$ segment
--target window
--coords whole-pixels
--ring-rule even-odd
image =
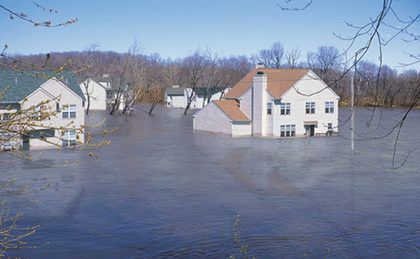
[[[31,118],[35,120],[41,120],[42,115],[41,110],[42,112],[45,108],[41,105],[42,106],[38,106],[33,109],[33,113],[31,114]]]
[[[328,130],[332,130],[332,123],[331,123],[326,124],[328,125]]]
[[[306,102],[305,106],[306,114],[314,114],[315,112],[315,102]]]
[[[332,101],[329,101],[325,102],[325,113],[334,113],[334,102]]]
[[[74,130],[65,130],[63,134],[62,145],[65,146],[72,146],[76,145],[76,136],[77,138],[76,131]]]
[[[267,115],[271,115],[272,113],[272,103],[271,102],[267,102]]]
[[[283,115],[290,115],[290,105],[291,107],[290,103],[281,103],[280,106],[280,114]]]
[[[295,136],[295,133],[296,129],[295,125],[281,125],[280,128],[280,136],[283,137],[291,137]]]
[[[2,120],[6,121],[11,120],[12,114],[8,113],[4,113],[6,114],[3,114]]]
[[[60,112],[60,106],[59,102],[56,102],[56,112]]]
[[[63,119],[72,118],[76,118],[76,105],[63,105],[62,117]]]

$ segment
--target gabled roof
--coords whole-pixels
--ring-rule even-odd
[[[6,68],[2,68],[0,71],[0,103],[17,103],[21,101],[40,87],[40,86],[54,76],[58,80],[64,84],[84,100],[84,96],[74,74],[70,72],[62,72],[58,73],[50,71],[20,71],[12,69]]]
[[[230,99],[237,99],[241,97],[253,84],[253,79],[257,72],[263,72],[267,77],[267,90],[270,95],[279,100],[283,94],[299,80],[311,70],[307,69],[270,69],[266,68],[258,69],[257,68],[252,70],[233,87],[223,98]]]
[[[217,100],[213,101],[217,107],[221,109],[232,121],[241,121],[248,122],[251,120],[240,110],[239,105],[239,103],[235,100]]]

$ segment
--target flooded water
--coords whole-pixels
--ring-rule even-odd
[[[240,242],[249,246],[249,255],[259,258],[325,258],[416,258],[420,257],[420,148],[416,148],[420,141],[420,111],[413,111],[402,129],[397,147],[396,165],[409,154],[406,163],[399,170],[394,170],[392,165],[395,133],[384,139],[357,141],[355,154],[351,157],[347,123],[341,127],[342,137],[327,137],[280,139],[245,138],[233,139],[227,136],[192,132],[192,117],[182,115],[182,111],[161,109],[152,118],[140,111],[128,118],[122,116],[108,117],[106,125],[119,127],[119,132],[109,136],[112,145],[93,151],[57,151],[33,152],[34,162],[19,159],[10,154],[0,154],[1,182],[16,178],[16,184],[28,186],[25,192],[3,193],[12,212],[23,212],[22,226],[41,224],[39,231],[28,239],[32,245],[40,245],[37,249],[10,250],[8,255],[38,258],[199,258],[228,258],[231,254],[241,258],[240,250],[232,240],[232,229],[236,215],[240,215]],[[371,112],[360,108],[356,113],[358,132],[364,136],[381,136],[402,111],[396,109],[377,112],[372,125],[377,125],[381,114],[381,127],[374,131],[375,127],[365,128]],[[349,111],[341,108],[340,121],[345,124]]]

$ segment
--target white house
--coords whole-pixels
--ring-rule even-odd
[[[9,126],[1,127],[0,138],[2,141],[7,140],[7,136],[12,136],[20,145],[24,149],[33,149],[63,146],[70,146],[84,143],[84,134],[83,125],[85,124],[84,99],[82,92],[72,73],[26,72],[22,72],[10,69],[0,69],[0,92],[2,92],[0,100],[0,124],[7,125],[10,120]],[[21,117],[25,117],[27,122],[22,124],[16,122],[22,122]],[[48,114],[52,116],[42,116]]]
[[[225,87],[197,87],[193,89],[189,88],[180,87],[175,85],[165,90],[165,94],[166,106],[172,108],[186,108],[187,105],[190,99],[191,100],[190,109],[201,109],[206,105],[212,100],[217,100],[221,99],[224,94],[229,90]]]
[[[107,91],[111,89],[109,81],[102,80],[104,81],[97,80],[97,81],[91,78],[88,78],[81,83],[80,82],[80,87],[86,101],[87,102],[85,108],[91,110],[107,110]]]
[[[310,136],[330,134],[338,131],[338,106],[339,96],[330,88],[310,69],[277,69],[255,68],[242,79],[219,101],[214,101],[193,115],[193,126],[194,130],[224,133],[233,136],[251,136],[278,137]]]

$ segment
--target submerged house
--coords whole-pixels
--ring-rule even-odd
[[[193,115],[193,127],[195,131],[207,131],[228,134],[234,137],[247,136],[279,137],[312,136],[337,132],[338,126],[338,106],[339,96],[329,87],[310,69],[277,69],[255,68],[243,78],[224,96],[222,100],[214,101]]]
[[[85,108],[87,108],[87,103],[89,99],[89,110],[107,110],[107,91],[111,91],[111,86],[110,81],[105,78],[89,78],[85,79],[81,84],[80,82],[80,88],[84,95],[85,101],[86,99],[86,104]]]
[[[11,138],[19,144],[22,149],[57,147],[58,146],[70,146],[84,143],[84,135],[83,126],[85,122],[84,103],[84,97],[80,87],[75,78],[74,74],[67,72],[57,74],[55,73],[40,71],[23,72],[11,69],[0,69],[0,123],[5,127],[0,127],[0,134],[3,141]],[[16,123],[21,121],[27,121],[27,123]],[[21,120],[20,117],[25,117],[25,120]],[[46,116],[48,114],[52,116]]]
[[[83,93],[85,100],[85,109],[101,111],[109,110],[112,108],[113,104],[117,98],[119,99],[118,104],[118,109],[122,111],[124,107],[124,103],[126,100],[128,95],[132,94],[132,92],[128,91],[128,86],[125,86],[125,88],[121,89],[121,93],[118,98],[118,89],[113,89],[110,76],[106,74],[101,77],[91,77],[87,78],[80,84],[80,88]]]
[[[217,100],[221,99],[224,94],[228,91],[228,87],[197,87],[193,89],[191,88],[186,88],[175,85],[165,90],[166,107],[175,108],[186,108],[190,101],[190,108],[195,109],[200,109],[207,105],[211,100]]]

